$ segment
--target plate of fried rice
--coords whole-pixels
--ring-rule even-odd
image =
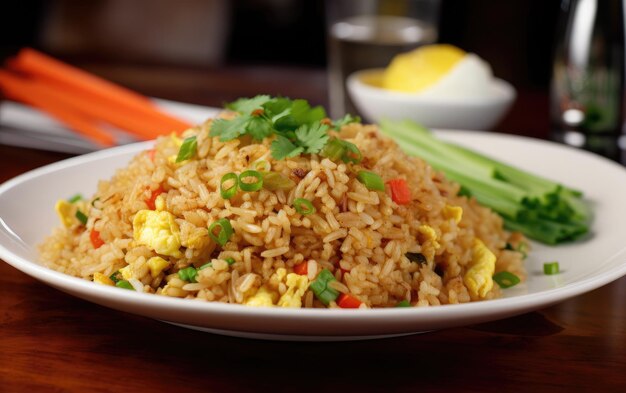
[[[315,148],[312,129],[280,152],[274,143],[279,137],[256,138],[238,134],[230,139],[212,135],[212,126],[219,121],[225,133],[236,117],[230,114],[210,120],[179,134],[75,157],[25,173],[0,186],[0,257],[19,270],[62,291],[108,307],[204,331],[245,337],[304,340],[342,340],[408,334],[499,319],[544,307],[591,290],[626,274],[625,222],[626,172],[622,167],[601,157],[553,143],[522,137],[472,131],[436,131],[438,136],[582,190],[595,212],[590,234],[578,241],[558,246],[544,246],[505,229],[500,216],[460,193],[460,187],[419,158],[407,156],[394,141],[380,133],[376,126],[351,122],[329,129],[325,143],[335,140],[335,156]],[[500,272],[510,272],[521,281],[510,289],[494,283],[491,277]],[[544,263],[558,261],[560,273],[544,275]],[[520,252],[520,245],[529,245],[529,252]]]

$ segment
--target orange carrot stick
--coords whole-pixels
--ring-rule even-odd
[[[67,109],[87,116],[87,117],[109,123],[119,128],[127,131],[142,139],[153,139],[164,133],[154,130],[162,125],[159,123],[154,123],[135,114],[123,112],[100,104],[96,105],[89,101],[73,95],[65,93],[35,79],[25,80],[32,90],[61,106]]]
[[[23,48],[16,57],[7,63],[10,67],[27,75],[35,76],[44,80],[57,83],[65,89],[70,88],[84,93],[86,97],[98,97],[102,100],[107,100],[112,103],[117,103],[117,107],[126,107],[134,110],[144,118],[150,118],[161,121],[169,131],[182,131],[190,127],[190,124],[162,112],[146,97],[131,90],[118,85],[55,59],[30,48]]]
[[[99,145],[107,147],[115,145],[116,142],[113,136],[105,131],[83,116],[76,112],[64,107],[41,91],[36,86],[24,79],[14,76],[7,72],[0,70],[0,85],[6,97],[35,107],[49,114],[73,130]]]

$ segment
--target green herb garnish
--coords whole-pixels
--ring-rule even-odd
[[[357,117],[347,116],[333,123],[326,120],[326,112],[321,106],[311,107],[306,100],[299,99],[293,100],[281,97],[272,98],[266,95],[261,95],[251,98],[243,98],[225,106],[229,109],[238,112],[238,116],[231,119],[218,119],[213,122],[210,131],[210,136],[217,137],[222,141],[228,141],[247,134],[255,140],[261,140],[268,137],[276,137],[269,148],[273,158],[278,160],[297,156],[301,154],[317,154],[321,152],[328,142],[329,136],[328,132],[331,127],[337,129],[346,124],[361,120]],[[351,152],[355,148],[346,148]]]
[[[396,307],[411,307],[411,305],[409,301],[405,299],[399,302],[394,306]]]

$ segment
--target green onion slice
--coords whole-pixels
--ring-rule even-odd
[[[109,278],[115,283],[116,283],[123,280],[122,273],[118,270],[110,275]]]
[[[67,201],[70,203],[74,203],[79,201],[83,199],[82,195],[80,194],[75,194],[74,196],[70,197]]]
[[[246,170],[239,175],[239,185],[240,189],[244,191],[251,192],[260,190],[263,186],[263,175],[259,172],[255,170]],[[255,181],[249,183],[249,178],[254,178]]]
[[[233,197],[237,192],[239,183],[238,177],[235,173],[231,172],[222,176],[220,183],[220,193],[223,199],[229,199]],[[225,184],[232,181],[232,183],[229,187]]]
[[[228,264],[229,265],[231,265],[235,263],[235,259],[231,257],[228,257],[224,259]]]
[[[320,154],[324,157],[328,158],[332,161],[336,161],[342,158],[345,152],[345,147],[341,140],[336,138],[331,138],[326,144]]]
[[[75,217],[84,225],[86,225],[88,220],[88,217],[82,211],[78,210],[77,210],[75,214]]]
[[[185,139],[182,144],[180,148],[176,159],[176,163],[178,163],[189,159],[196,154],[197,147],[197,143],[196,136],[192,136]]]
[[[285,190],[289,190],[296,186],[295,182],[286,176],[280,173],[276,172],[267,172],[263,174],[263,188],[264,188],[270,191]]]
[[[328,287],[328,283],[337,279],[333,275],[328,269],[323,269],[318,275],[316,279],[311,283],[309,287],[315,295],[324,305],[328,305],[330,301],[334,301],[339,295],[338,291],[332,288]]]
[[[411,305],[409,301],[405,299],[397,303],[395,307],[411,307]]]
[[[197,274],[197,270],[192,266],[189,266],[178,271],[178,275],[181,280],[186,281],[193,283],[197,282],[196,279]]]
[[[385,187],[384,183],[381,177],[375,173],[367,171],[361,171],[357,172],[357,179],[366,186],[369,190],[384,191]]]
[[[558,274],[560,270],[559,263],[555,261],[556,262],[552,262],[544,263],[543,268],[545,276],[546,275],[553,275]]]
[[[212,262],[209,262],[201,266],[197,269],[199,271],[205,269],[209,267],[213,267]]]
[[[116,287],[130,290],[134,290],[134,288],[130,283],[129,281],[125,280],[119,280],[121,281],[117,281],[115,284]]]
[[[221,218],[210,225],[208,229],[209,235],[213,241],[222,246],[226,244],[234,232],[229,220],[225,218]]]
[[[352,163],[359,164],[362,160],[362,154],[356,145],[352,144],[353,143],[346,141],[342,141],[345,147],[345,151],[341,158],[346,163]]]
[[[520,278],[514,274],[507,271],[504,271],[497,273],[493,276],[493,280],[502,288],[504,289],[512,287],[516,285],[520,282]]]
[[[298,213],[303,215],[307,215],[312,214],[316,212],[316,208],[313,206],[312,202],[307,199],[303,198],[296,198],[293,202],[293,206]]]
[[[265,160],[257,160],[259,161],[255,161],[252,165],[252,169],[263,172],[269,172],[271,168],[271,166],[269,162]]]

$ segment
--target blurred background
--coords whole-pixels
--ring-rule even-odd
[[[5,58],[24,46],[32,46],[147,94],[159,96],[166,91],[170,99],[185,98],[199,104],[217,106],[246,92],[246,78],[253,80],[269,93],[298,97],[298,83],[313,86],[306,98],[316,104],[328,105],[326,74],[327,50],[324,1],[320,0],[91,0],[28,0],[3,4],[0,40],[1,55]],[[518,89],[518,101],[524,102],[524,114],[517,111],[517,103],[496,130],[545,137],[549,129],[549,110],[548,97],[556,23],[561,2],[557,0],[442,0],[439,18],[439,42],[450,43],[477,54],[490,63],[496,76],[508,81]],[[224,70],[219,77],[222,82],[229,79],[228,69],[250,70],[232,77],[229,90],[211,89],[213,70]],[[289,91],[273,91],[273,81],[291,77]],[[194,79],[185,76],[201,74],[206,79],[201,88]],[[285,68],[296,69],[286,77],[280,70]],[[167,72],[175,68],[187,73]]]

